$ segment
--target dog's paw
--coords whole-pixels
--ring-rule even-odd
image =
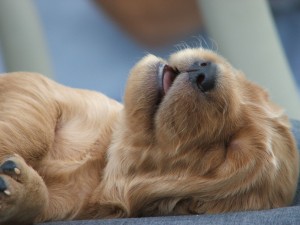
[[[0,212],[8,205],[12,204],[20,199],[21,196],[23,196],[24,190],[23,190],[25,186],[24,186],[23,182],[25,182],[26,184],[27,177],[25,178],[24,168],[27,166],[25,162],[20,156],[14,155],[4,160],[0,165]]]
[[[11,214],[15,214],[14,213],[19,207],[17,203],[20,199],[23,194],[23,186],[20,182],[19,178],[21,174],[21,171],[17,165],[13,160],[9,159],[4,161],[0,165],[0,224],[5,224],[6,218],[9,218]]]
[[[25,160],[21,157],[17,155],[12,156],[2,161],[0,165],[0,224],[7,224],[11,221],[19,221],[17,220],[28,221],[33,220],[38,214],[39,212],[43,210],[44,206],[47,201],[46,187],[42,179],[33,168],[26,164]]]
[[[5,160],[0,164],[0,194],[7,196],[11,196],[13,191],[14,192],[16,191],[12,190],[20,187],[21,183],[21,175],[22,177],[21,170],[22,166],[25,162],[24,161],[21,157],[17,156],[12,156]]]

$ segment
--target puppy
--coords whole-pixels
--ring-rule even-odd
[[[196,214],[267,209],[286,206],[291,203],[295,194],[299,170],[298,164],[299,158],[288,120],[281,108],[272,103],[263,89],[247,80],[241,72],[233,68],[225,59],[210,51],[202,49],[186,49],[173,54],[168,61],[151,55],[144,57],[131,71],[124,98],[124,106],[117,102],[99,93],[69,88],[58,84],[40,75],[27,73],[13,73],[0,77],[0,224],[29,224],[46,221],[101,218]]]

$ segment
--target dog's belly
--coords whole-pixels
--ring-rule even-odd
[[[61,115],[57,122],[55,130],[55,138],[53,144],[53,146],[49,152],[47,157],[50,159],[70,161],[81,161],[91,157],[94,157],[105,149],[106,149],[109,144],[114,122],[118,111],[112,109],[103,103],[107,101],[105,96],[98,95],[95,93],[87,93],[90,94],[84,101],[83,105],[77,103],[73,105],[62,107]]]
[[[65,93],[61,93],[55,97],[60,105],[61,112],[56,124],[55,133],[53,144],[46,155],[36,168],[38,172],[43,178],[48,190],[49,196],[49,205],[46,214],[42,217],[41,221],[54,218],[61,219],[74,219],[87,202],[92,193],[100,183],[101,174],[105,164],[106,152],[110,142],[115,122],[122,105],[98,93],[87,91],[71,89],[67,88]]]
[[[59,107],[60,111],[57,120],[55,130],[55,136],[52,148],[48,155],[49,159],[72,160],[79,161],[91,156],[92,157],[104,148],[105,150],[109,144],[112,131],[114,124],[119,113],[123,106],[119,103],[98,92],[71,88],[59,85],[58,88],[59,92],[54,92],[54,98]]]

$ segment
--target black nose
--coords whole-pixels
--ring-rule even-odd
[[[191,66],[187,72],[188,72],[190,81],[200,89],[201,91],[206,92],[211,90],[215,87],[217,76],[217,66],[215,63],[208,61],[201,61],[195,63]]]

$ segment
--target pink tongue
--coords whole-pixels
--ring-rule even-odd
[[[166,94],[168,90],[172,84],[174,80],[174,76],[173,73],[167,70],[166,70],[164,74],[163,81],[163,85],[164,93]]]

